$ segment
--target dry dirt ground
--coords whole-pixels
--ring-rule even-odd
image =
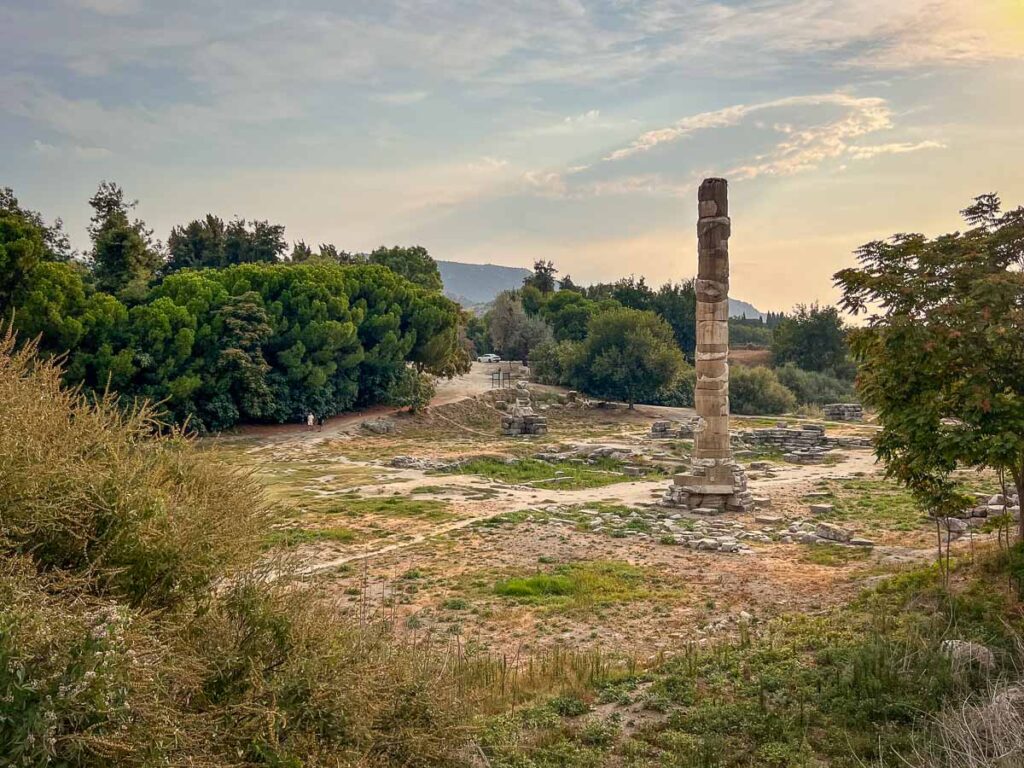
[[[464,646],[502,654],[529,654],[562,644],[585,648],[593,646],[647,660],[683,641],[714,637],[783,612],[815,613],[852,598],[864,585],[901,567],[933,556],[935,529],[904,492],[884,480],[869,450],[837,451],[831,465],[793,466],[770,454],[743,460],[771,461],[771,471],[750,472],[753,494],[770,498],[770,510],[748,515],[724,515],[713,522],[762,535],[738,553],[696,551],[667,539],[658,526],[676,511],[656,505],[674,468],[685,461],[689,443],[648,437],[654,419],[684,417],[686,409],[580,407],[558,403],[556,389],[532,386],[535,402],[549,419],[549,434],[533,438],[503,438],[490,386],[490,366],[476,365],[470,375],[441,386],[432,408],[420,415],[394,414],[386,409],[334,419],[319,433],[298,426],[251,430],[204,441],[208,450],[230,463],[255,470],[279,505],[279,521],[268,535],[269,551],[287,550],[310,579],[326,584],[341,603],[362,616],[385,614],[404,632],[449,637]],[[589,446],[616,448],[636,455],[631,461],[654,475],[628,478],[617,463],[592,469],[576,460],[579,476],[566,483],[563,470],[532,462],[540,487],[519,479],[495,478],[494,462],[446,471],[391,466],[396,455],[442,463],[484,457],[519,463],[539,452],[579,452]],[[824,500],[835,505],[830,519],[876,542],[873,549],[779,542],[790,521],[812,519],[809,504]],[[391,434],[373,434],[360,425],[384,415],[395,425]],[[871,434],[871,425],[826,424],[829,434]],[[622,520],[620,527],[588,524],[596,510]],[[736,419],[735,429],[774,424],[778,419]],[[979,489],[991,486],[989,478],[978,478]],[[767,512],[781,521],[758,521]]]

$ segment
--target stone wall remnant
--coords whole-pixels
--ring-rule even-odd
[[[855,403],[833,403],[823,405],[822,408],[825,418],[832,421],[862,421],[864,417],[863,407],[859,404]]]

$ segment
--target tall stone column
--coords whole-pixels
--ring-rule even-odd
[[[728,307],[729,261],[728,241],[731,233],[726,179],[711,178],[703,181],[698,191],[698,271],[696,283],[696,372],[695,407],[698,418],[694,430],[694,442],[690,471],[676,476],[664,499],[665,504],[684,507],[699,514],[716,514],[727,510],[744,511],[753,507],[743,470],[733,462],[729,433]]]
[[[728,214],[728,191],[726,179],[705,179],[698,191],[698,271],[696,283],[696,373],[695,408],[701,421],[699,430],[695,435],[693,458],[698,461],[705,460],[724,461],[731,460],[729,436],[728,363],[728,314],[729,260],[728,243],[731,223]]]

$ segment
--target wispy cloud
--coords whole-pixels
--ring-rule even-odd
[[[768,145],[758,148],[752,139],[746,140],[752,149],[725,171],[729,177],[739,180],[768,176],[786,176],[815,170],[827,161],[839,159],[865,160],[880,156],[944,148],[944,144],[934,138],[915,142],[857,143],[862,137],[895,129],[892,109],[884,98],[836,92],[789,97],[746,105],[742,104],[684,117],[667,126],[646,131],[627,144],[606,154],[598,165],[571,166],[563,172],[551,169],[527,174],[524,181],[538,194],[557,197],[578,197],[608,195],[651,194],[674,197],[689,188],[702,170],[685,164],[676,176],[658,173],[619,172],[618,167],[646,153],[664,149],[677,142],[707,132],[752,124],[763,135],[775,137]],[[596,170],[597,176],[576,181],[571,178],[579,172]]]
[[[704,130],[737,125],[753,114],[769,110],[793,107],[832,105],[849,109],[852,114],[836,129],[842,131],[877,130],[891,126],[889,112],[884,100],[877,98],[858,98],[840,93],[790,97],[752,105],[737,105],[710,112],[684,117],[669,126],[648,131],[642,134],[627,146],[614,150],[604,159],[608,161],[621,160],[653,149],[662,144],[673,142]]]
[[[68,0],[68,4],[74,7],[80,8],[103,15],[116,16],[127,15],[136,13],[142,8],[142,4],[141,0]]]
[[[112,152],[104,147],[74,145],[68,146],[59,146],[36,139],[32,143],[32,152],[40,156],[53,159],[65,159],[69,157],[85,160],[94,160],[103,159],[111,156]]]
[[[429,97],[429,91],[423,90],[390,92],[375,94],[370,97],[370,99],[379,103],[397,106],[403,106],[418,103]]]
[[[855,160],[868,160],[882,155],[903,154],[932,149],[943,149],[947,146],[942,142],[931,140],[926,140],[914,143],[900,142],[876,145],[858,146],[848,147],[848,155]]]

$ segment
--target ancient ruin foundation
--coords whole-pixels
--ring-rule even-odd
[[[698,274],[696,282],[696,375],[695,404],[698,420],[695,432],[690,472],[676,476],[664,499],[665,504],[684,507],[700,514],[750,510],[753,504],[742,469],[733,461],[729,432],[728,369],[728,300],[729,266],[728,242],[731,232],[726,179],[705,179],[698,191]]]
[[[503,434],[507,436],[536,435],[542,435],[547,433],[547,422],[546,418],[537,414],[532,408],[530,392],[524,381],[517,382],[515,402],[511,403],[509,412],[501,416],[501,426]]]

